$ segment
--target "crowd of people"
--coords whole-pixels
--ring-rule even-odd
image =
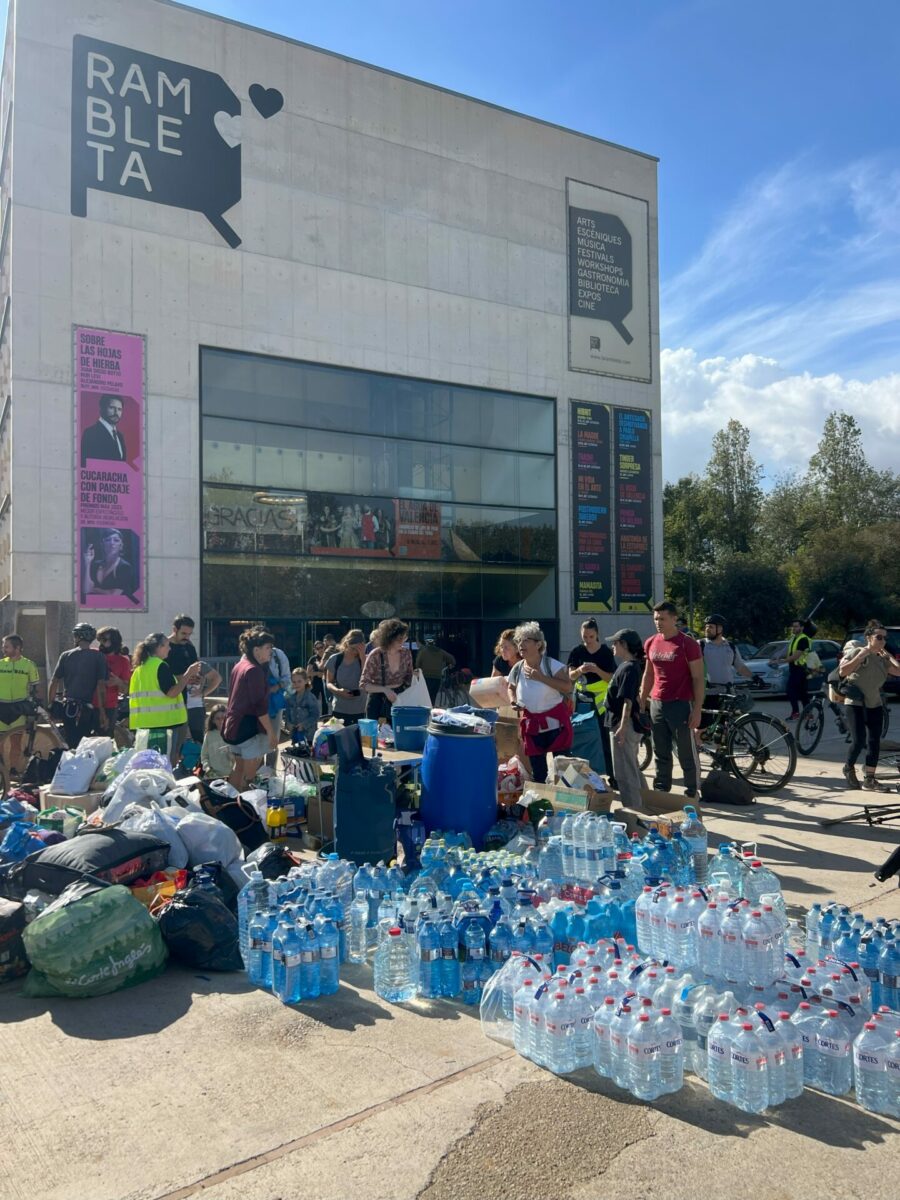
[[[206,699],[220,688],[221,674],[200,659],[191,638],[196,624],[186,613],[177,615],[169,634],[151,633],[129,652],[118,629],[79,623],[72,631],[74,646],[61,654],[49,682],[47,701],[71,748],[94,733],[111,733],[122,719],[150,747],[165,751],[174,763],[188,760],[187,745],[195,746],[192,762],[207,778],[223,778],[241,791],[266,759],[271,765],[282,734],[311,743],[321,718],[328,716],[350,726],[364,717],[386,719],[418,669],[433,699],[457,660],[429,635],[420,646],[410,640],[410,627],[398,618],[385,619],[367,634],[350,628],[338,642],[331,633],[316,641],[306,665],[293,668],[268,629],[248,627],[239,638],[240,659],[231,671],[227,702],[208,707]],[[726,637],[726,619],[716,612],[707,617],[699,640],[685,628],[673,603],[664,600],[652,610],[656,633],[646,638],[628,627],[603,640],[593,617],[581,623],[581,639],[563,662],[549,655],[545,634],[533,620],[502,631],[494,648],[491,675],[506,680],[508,701],[518,709],[522,742],[534,781],[547,780],[549,753],[566,753],[573,742],[572,714],[577,704],[594,709],[609,782],[629,806],[640,810],[644,779],[637,765],[641,740],[650,736],[654,754],[653,789],[670,791],[677,754],[686,797],[696,797],[699,784],[697,735],[739,680],[753,677],[735,645]],[[848,787],[876,790],[886,679],[900,676],[900,663],[887,648],[887,630],[875,619],[865,628],[864,643],[847,642],[838,667],[851,741],[843,771]],[[0,700],[38,699],[39,669],[24,655],[22,638],[11,633],[4,638],[0,663]],[[788,666],[787,692],[793,720],[808,698],[808,670],[815,627],[799,618],[792,623],[782,659]],[[22,717],[0,727],[0,733],[8,732],[12,762],[20,755]],[[865,750],[865,771],[860,779],[855,766]]]

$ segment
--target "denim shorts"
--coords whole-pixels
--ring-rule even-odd
[[[270,748],[268,735],[262,734],[256,734],[248,740],[230,747],[236,757],[245,760],[252,760],[265,757]]]

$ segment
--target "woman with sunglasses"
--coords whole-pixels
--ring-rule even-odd
[[[876,779],[883,722],[883,701],[881,690],[888,676],[900,676],[900,663],[886,648],[887,634],[883,624],[870,620],[864,631],[866,645],[849,650],[843,657],[839,667],[839,676],[853,685],[852,695],[845,698],[851,742],[843,773],[849,787],[875,791],[883,790]],[[856,762],[865,745],[866,751],[864,779],[860,781],[856,771]]]

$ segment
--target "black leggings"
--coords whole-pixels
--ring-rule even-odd
[[[548,772],[547,750],[540,754],[528,756],[534,783],[546,783]],[[550,746],[558,736],[558,730],[543,731],[533,736],[531,740],[536,744]]]
[[[786,691],[787,698],[791,705],[792,714],[798,712],[809,702],[808,677],[805,668],[799,668],[789,663]]]
[[[878,763],[883,723],[883,706],[871,708],[860,705],[853,705],[844,707],[845,714],[849,711],[848,723],[851,736],[851,742],[846,762],[847,767],[853,767],[862,751],[866,745],[865,766],[874,770]]]

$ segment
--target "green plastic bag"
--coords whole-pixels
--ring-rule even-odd
[[[24,930],[23,938],[32,968],[23,986],[23,994],[34,997],[62,995],[73,997],[99,996],[140,983],[160,973],[165,967],[167,952],[158,927],[145,907],[123,885],[100,887],[86,880],[71,885]]]

